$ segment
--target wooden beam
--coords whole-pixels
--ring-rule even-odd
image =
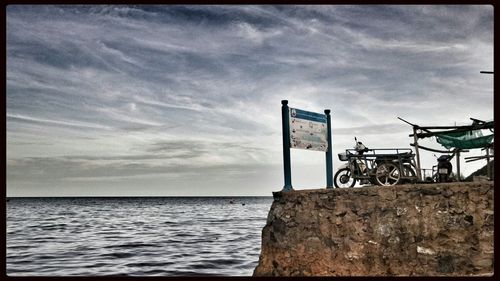
[[[397,118],[406,123],[414,127],[416,126],[417,128],[418,126],[407,121],[399,117],[397,117]]]
[[[457,129],[445,131],[438,131],[422,133],[417,134],[417,137],[420,138],[424,138],[434,136],[438,134],[447,133],[464,132],[473,130],[488,129],[491,127],[490,125],[486,126],[484,124],[480,124],[480,125],[471,126],[467,126],[453,127]],[[414,135],[410,135],[411,138]]]
[[[422,129],[432,130],[437,129],[456,129],[468,127],[472,127],[472,125],[467,125],[463,126],[431,126],[419,127]]]
[[[415,135],[414,139],[415,145],[414,143],[416,155],[417,156],[416,167],[418,179],[421,181],[423,180],[421,170],[420,159],[419,150],[418,139]],[[417,129],[414,125],[413,127],[413,131],[416,136],[416,131]]]
[[[478,120],[480,119],[470,118],[470,120],[471,120],[478,123],[478,124],[482,124],[486,123],[486,121]]]
[[[487,175],[489,180],[493,179],[491,178],[490,163],[489,165],[490,161],[489,149],[487,149],[486,152],[487,168]]]
[[[463,158],[468,160],[471,159],[476,159],[474,160],[480,159],[484,159],[488,157],[492,157],[490,156],[473,156],[471,157],[467,157]]]
[[[450,153],[454,153],[454,151],[448,151],[438,150],[430,148],[429,148],[419,145],[419,148],[430,151],[440,153],[445,153],[449,154]],[[411,143],[410,144],[411,146],[415,146],[415,144]]]
[[[413,124],[399,117],[397,117],[397,118],[410,125],[414,128],[422,130],[427,132],[431,132],[430,131],[419,126],[415,124]],[[409,135],[412,136],[414,135]]]
[[[485,156],[478,158],[471,158],[465,161],[468,163],[468,162],[472,162],[480,160],[487,159],[487,157]]]

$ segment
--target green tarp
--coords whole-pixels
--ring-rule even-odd
[[[494,134],[483,136],[481,130],[473,130],[464,132],[459,132],[441,133],[436,135],[437,142],[444,146],[445,148],[449,149],[451,148],[466,149],[483,148],[487,146],[492,142],[494,138]]]

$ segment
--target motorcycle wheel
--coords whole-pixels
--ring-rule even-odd
[[[401,176],[399,168],[395,165],[391,163],[383,163],[377,167],[376,174],[375,178],[378,185],[385,186],[390,186],[397,185],[401,180]]]
[[[356,180],[351,176],[351,172],[349,168],[344,168],[337,171],[334,177],[334,184],[336,188],[345,188],[347,187],[352,188],[355,184]]]

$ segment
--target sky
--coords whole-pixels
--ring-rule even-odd
[[[321,113],[331,108],[334,171],[341,165],[337,154],[353,147],[355,136],[369,148],[410,148],[412,128],[397,117],[422,126],[470,125],[470,117],[482,120],[493,120],[493,76],[479,71],[493,71],[493,7],[488,5],[418,6],[318,6],[255,6],[251,5],[223,6],[87,6],[9,5],[6,10],[6,29],[7,69],[6,82],[7,196],[269,196],[282,189],[284,183],[281,120],[281,100],[288,100],[290,107]],[[291,149],[293,189],[325,188],[326,184],[325,152]],[[465,163],[463,157],[485,154],[478,149],[462,154],[461,171],[465,177],[484,165],[485,161]],[[430,168],[437,163],[432,152],[421,151],[422,168]],[[444,150],[432,137],[418,142],[428,147]]]

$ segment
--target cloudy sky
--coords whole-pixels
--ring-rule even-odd
[[[398,116],[420,125],[466,125],[471,123],[469,117],[485,120],[493,120],[493,76],[479,73],[493,70],[493,6],[106,6],[11,6],[7,6],[7,196],[201,195],[268,195],[283,188],[281,124],[281,100],[288,99],[290,106],[320,113],[327,108],[332,110],[334,170],[342,164],[335,155],[354,145],[354,135],[370,148],[409,147],[411,127],[397,119]],[[324,152],[292,150],[292,183],[295,189],[320,188],[326,185]],[[462,170],[465,176],[486,163],[479,162],[466,163],[462,160]],[[422,166],[429,168],[436,163],[432,152],[422,152]],[[433,139],[424,139],[421,144],[430,147],[444,149]],[[480,155],[480,150],[472,150],[464,156]]]

